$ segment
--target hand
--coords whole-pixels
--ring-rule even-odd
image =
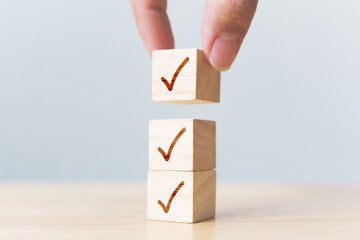
[[[217,69],[221,71],[228,70],[235,59],[245,36],[249,28],[257,6],[257,0],[207,0],[202,26],[202,44],[205,55],[209,62]],[[132,5],[135,16],[138,29],[148,51],[151,56],[152,50],[161,49],[170,49],[174,48],[174,40],[169,20],[166,12],[167,0],[131,0]]]

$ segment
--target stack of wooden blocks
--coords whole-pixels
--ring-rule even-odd
[[[216,194],[216,173],[214,169],[216,165],[216,123],[212,121],[192,119],[172,119],[170,120],[150,120],[149,125],[149,159],[148,186],[148,218],[154,220],[195,223],[215,216]],[[182,104],[193,103],[217,103],[220,99],[220,73],[209,64],[201,50],[195,49],[179,49],[175,50],[162,50],[154,51],[152,57],[152,96],[154,101]]]

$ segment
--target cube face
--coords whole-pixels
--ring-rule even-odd
[[[159,50],[153,51],[152,59],[153,64],[152,69],[152,97],[154,101],[174,103],[215,103],[220,101],[220,72],[213,68],[207,61],[202,51],[197,49],[174,49],[172,50]]]
[[[216,174],[214,170],[210,170],[206,171],[186,172],[164,171],[148,171],[148,218],[154,220],[182,222],[192,223],[211,218],[215,216],[215,208],[216,178]]]
[[[214,121],[210,121],[193,119],[173,119],[169,120],[151,120],[149,123],[149,168],[152,170],[167,170],[184,171],[207,170],[215,168],[216,160],[216,125]]]
[[[216,121],[200,120],[195,119],[194,122],[194,153],[193,170],[203,170],[214,169],[216,166]]]

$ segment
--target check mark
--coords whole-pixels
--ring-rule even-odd
[[[174,197],[175,197],[177,193],[184,184],[184,181],[182,181],[176,188],[173,192],[168,201],[167,206],[165,206],[163,202],[160,200],[158,200],[158,204],[162,207],[165,213],[168,213],[169,209]]]
[[[173,88],[177,77],[179,74],[179,73],[185,65],[189,60],[189,57],[186,57],[177,69],[173,76],[170,85],[169,82],[163,77],[161,77],[161,81],[165,84],[169,91],[172,91]]]
[[[186,128],[185,127],[180,130],[180,131],[176,136],[172,142],[168,150],[167,155],[165,152],[161,147],[158,147],[158,150],[162,155],[165,161],[169,161],[170,157],[171,154],[174,147],[176,143],[182,135],[186,130]]]

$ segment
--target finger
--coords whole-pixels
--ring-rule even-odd
[[[245,36],[249,28],[257,6],[257,0],[207,0],[202,26],[202,43],[205,55],[213,66],[217,69],[223,71],[228,70],[235,59]]]
[[[151,56],[153,50],[160,49],[169,49],[174,48],[174,40],[170,24],[168,17],[166,13],[166,8],[167,4],[166,0],[131,0],[132,5],[138,29],[147,50]]]

